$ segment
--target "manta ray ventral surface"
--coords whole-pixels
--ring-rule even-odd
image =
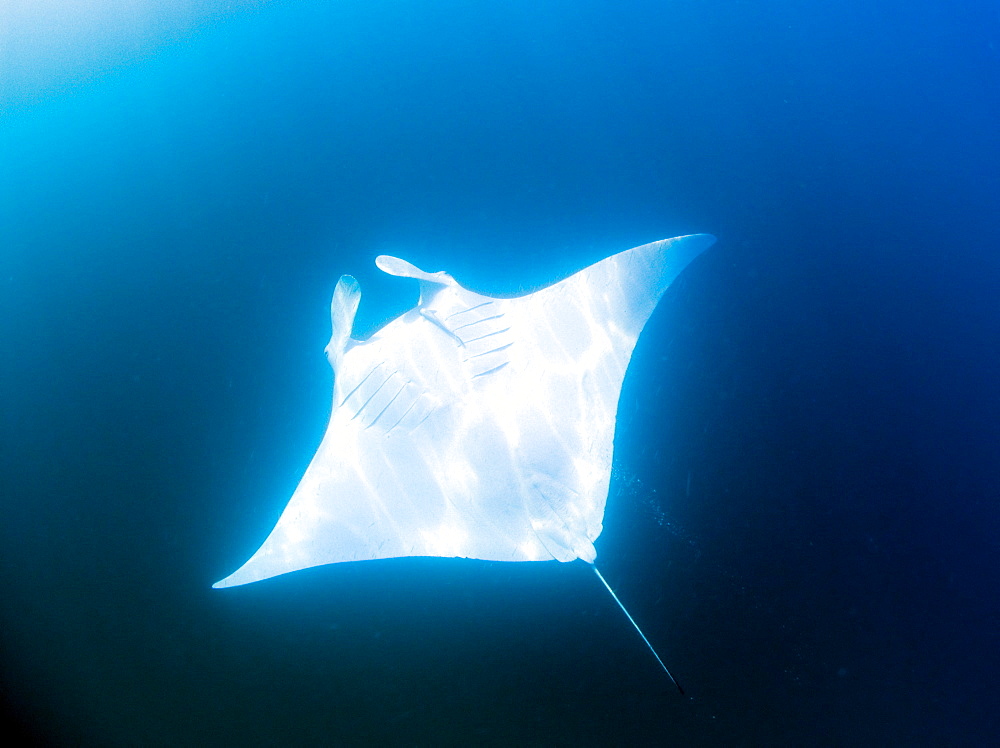
[[[326,351],[335,374],[332,413],[324,438],[282,515],[264,543],[242,567],[213,586],[217,588],[246,584],[296,570],[337,562],[408,556],[461,557],[505,561],[575,560],[594,563],[610,481],[617,404],[628,362],[642,328],[672,280],[715,239],[703,233],[655,242],[608,257],[547,288],[515,298],[496,298],[466,290],[445,272],[426,273],[402,259],[381,255],[375,262],[386,273],[420,281],[420,303],[361,342],[350,336],[361,293],[356,279],[343,275],[336,287],[331,308],[333,332]]]

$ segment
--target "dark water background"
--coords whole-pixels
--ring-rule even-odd
[[[874,2],[333,2],[258,2],[133,50],[126,42],[43,85],[5,86],[0,118],[0,605],[2,686],[9,719],[45,742],[70,745],[989,745],[1000,734],[1000,573],[1000,268],[997,199],[1000,194],[1000,11],[996,2],[889,0]],[[413,559],[330,566],[223,592],[209,587],[244,561],[270,529],[320,439],[329,410],[328,302],[338,275],[353,272],[362,284],[361,328],[371,330],[415,302],[415,289],[374,269],[375,254],[396,253],[481,291],[511,293],[550,282],[608,254],[662,237],[702,231],[720,237],[667,294],[637,348],[620,406],[614,479],[597,561],[689,693],[681,699],[586,566]]]

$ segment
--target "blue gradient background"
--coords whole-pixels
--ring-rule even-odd
[[[250,4],[128,55],[5,92],[0,115],[0,664],[8,720],[38,742],[80,745],[986,745],[998,739],[1000,460],[1000,227],[1000,12],[994,2],[554,2],[274,2]],[[368,332],[415,303],[416,289],[373,268],[376,253],[394,253],[482,292],[512,293],[546,284],[610,253],[660,238],[704,230],[720,237],[667,294],[637,348],[620,406],[615,473],[597,563],[689,693],[681,699],[586,566],[414,559],[325,567],[230,591],[209,589],[257,548],[285,504],[321,436],[329,410],[328,301],[340,273],[358,276],[364,295],[358,326]]]

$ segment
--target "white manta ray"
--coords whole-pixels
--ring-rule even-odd
[[[665,290],[690,261],[715,241],[704,233],[655,242],[610,256],[545,289],[515,298],[493,298],[465,289],[445,272],[426,273],[401,258],[378,256],[377,267],[390,274],[420,281],[420,303],[361,342],[350,336],[361,293],[353,276],[340,278],[331,305],[333,333],[326,351],[335,375],[332,413],[325,436],[285,510],[264,543],[242,567],[215,584],[216,588],[240,585],[321,564],[407,556],[461,557],[502,561],[583,560],[593,565],[609,487],[617,407],[625,372],[638,336]]]

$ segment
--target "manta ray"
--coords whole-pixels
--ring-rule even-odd
[[[618,401],[629,360],[642,329],[668,286],[695,257],[715,242],[711,235],[698,234],[654,242],[615,254],[543,289],[509,299],[467,290],[446,272],[426,272],[399,258],[379,255],[375,264],[386,273],[420,282],[419,303],[362,341],[351,336],[361,294],[357,280],[345,274],[336,285],[331,306],[332,336],[325,350],[334,373],[332,413],[322,442],[273,530],[247,562],[213,587],[232,587],[315,566],[340,562],[411,556],[455,557],[501,561],[584,560],[621,604],[594,565],[609,487]]]

